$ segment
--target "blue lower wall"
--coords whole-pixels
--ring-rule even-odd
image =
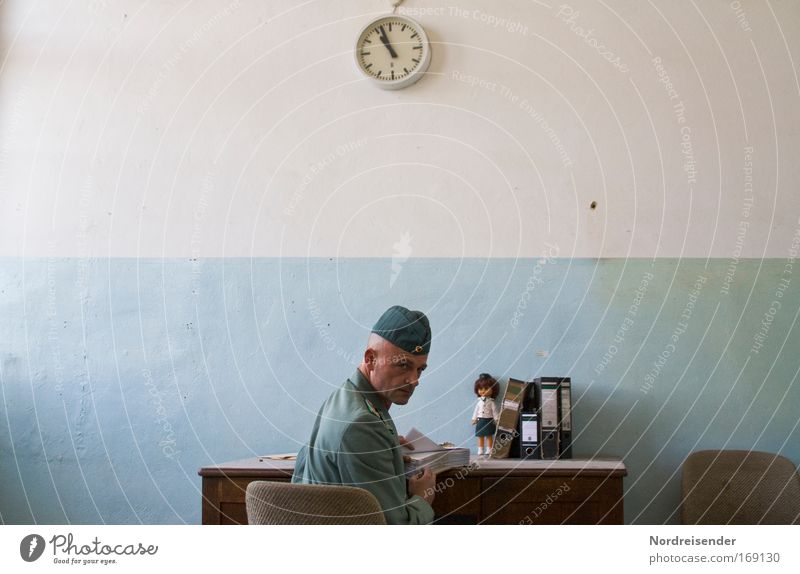
[[[800,385],[798,381],[800,283],[785,260],[557,259],[408,259],[325,259],[175,259],[0,259],[0,382],[3,388],[0,427],[0,519],[5,523],[198,523],[200,519],[200,466],[265,453],[295,451],[307,437],[315,412],[328,393],[355,369],[371,324],[385,307],[397,303],[428,311],[435,334],[428,369],[410,405],[391,409],[401,432],[415,425],[434,438],[471,446],[472,380],[484,370],[499,378],[565,374],[573,378],[577,456],[603,454],[623,456],[627,465],[625,512],[627,523],[674,523],[678,517],[680,465],[690,451],[707,448],[741,448],[779,452],[800,463]]]

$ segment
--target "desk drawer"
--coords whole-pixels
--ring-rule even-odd
[[[594,477],[540,477],[534,478],[508,477],[504,478],[483,478],[482,523],[489,524],[621,524],[623,519],[622,510],[622,478]]]
[[[438,491],[435,496],[433,506],[436,524],[478,524],[481,506],[480,499],[481,478],[467,478],[449,474],[438,478],[437,483]]]

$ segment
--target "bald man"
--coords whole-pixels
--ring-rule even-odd
[[[432,522],[435,475],[426,469],[421,475],[406,479],[399,435],[388,411],[392,404],[406,405],[412,395],[427,364],[431,335],[428,319],[422,312],[409,310],[399,305],[387,310],[373,327],[362,362],[356,371],[324,404],[319,412],[308,444],[302,448],[298,455],[292,482],[316,484],[340,484],[361,487],[373,493],[381,505],[388,524],[426,524]]]

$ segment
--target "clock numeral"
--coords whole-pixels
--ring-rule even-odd
[[[364,42],[366,44],[371,44],[372,42],[371,40],[367,39],[365,39]]]
[[[415,33],[411,35],[411,38],[417,38],[418,36],[418,35],[415,31]]]
[[[421,61],[418,59],[412,59],[412,61],[418,64]]]
[[[362,52],[361,54],[362,56],[366,56],[372,54],[369,52]]]
[[[395,74],[393,70],[392,69],[391,76],[392,80],[396,79],[395,78]]]
[[[388,28],[391,33],[392,30],[392,24],[390,21],[388,24]]]
[[[407,68],[403,68],[404,71],[406,75],[410,73],[409,72]]]
[[[407,26],[404,24],[403,23],[401,31],[405,31],[405,30]]]
[[[367,69],[371,68],[373,64],[372,63],[368,63],[370,64],[365,65],[366,70]]]
[[[418,50],[422,50],[422,46],[420,45],[416,46],[414,46],[413,49]]]

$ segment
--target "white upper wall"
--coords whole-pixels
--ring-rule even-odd
[[[371,18],[390,9],[385,0],[282,2],[232,1],[171,2],[103,1],[70,3],[11,1],[0,6],[0,256],[393,256],[540,256],[548,242],[562,256],[597,257],[785,257],[800,218],[800,82],[800,2],[713,1],[503,2],[409,0],[399,9],[424,24],[434,47],[428,77],[399,93],[382,91],[365,82],[355,69],[353,51],[358,32]]]

